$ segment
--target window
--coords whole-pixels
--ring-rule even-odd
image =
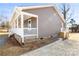
[[[28,28],[31,28],[31,19],[29,19],[28,22]]]

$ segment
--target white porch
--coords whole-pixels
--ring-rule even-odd
[[[22,39],[22,43],[24,43],[24,38],[25,36],[28,40],[28,37],[34,36],[34,37],[38,38],[38,16],[36,15],[25,12],[22,12],[18,13],[17,11],[18,16],[17,14],[16,18],[14,18],[11,24],[11,28],[12,27],[10,31],[12,33],[10,34],[15,34],[19,35]]]

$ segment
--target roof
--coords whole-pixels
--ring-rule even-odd
[[[62,14],[60,10],[55,6],[57,5],[52,4],[54,5],[45,5],[33,6],[21,7],[17,7],[17,10],[18,8],[21,12],[23,9],[36,9],[40,8],[53,7],[54,8],[58,15],[61,19],[64,24],[64,19]]]
[[[21,10],[25,9],[36,9],[40,8],[53,7],[54,8],[58,15],[61,19],[62,23],[64,23],[64,18],[61,16],[63,16],[61,12],[56,6],[57,5],[52,4],[54,5],[44,5],[34,6],[30,6],[24,7],[26,6],[22,7],[16,7],[13,12],[13,14],[15,10],[23,11]]]
[[[20,10],[27,9],[31,9],[42,8],[49,7],[53,7],[55,5],[41,5],[37,6],[30,6],[24,7],[26,6],[22,7],[16,7],[19,8]]]

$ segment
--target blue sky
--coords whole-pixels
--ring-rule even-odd
[[[70,13],[72,13],[72,17],[70,18],[72,18],[77,22],[75,23],[79,24],[79,3],[71,3],[69,4],[68,4],[70,8],[69,14]],[[57,4],[57,7],[60,8],[62,4]]]
[[[12,14],[12,12],[16,6],[27,6],[40,5],[45,5],[43,4],[39,3],[41,4],[37,3],[0,3],[0,15],[6,16],[9,20]]]
[[[7,17],[9,20],[12,14],[12,12],[15,6],[27,6],[40,5],[44,5],[45,4],[46,6],[46,3],[0,3],[0,15],[7,16]],[[79,4],[77,3],[73,4],[70,4],[71,8],[71,9],[70,13],[71,11],[73,15],[73,17],[76,21],[77,24],[79,24]],[[61,4],[57,4],[57,5],[59,8]]]
[[[15,7],[18,6],[29,6],[40,5],[44,5],[44,3],[0,3],[0,16],[3,16],[7,17],[8,21],[9,20]],[[48,4],[48,3],[47,2],[47,4]]]

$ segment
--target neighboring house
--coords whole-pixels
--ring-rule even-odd
[[[18,41],[24,43],[24,41],[28,39],[39,38],[51,36],[55,36],[53,37],[57,36],[57,35],[61,30],[61,29],[63,26],[63,21],[64,23],[62,16],[62,15],[58,9],[57,10],[56,6],[52,5],[43,5],[41,6],[36,6],[22,7],[17,7],[15,8],[12,16],[11,19],[10,23],[11,27],[10,31],[10,35],[14,34]],[[22,39],[17,39],[20,38]]]

